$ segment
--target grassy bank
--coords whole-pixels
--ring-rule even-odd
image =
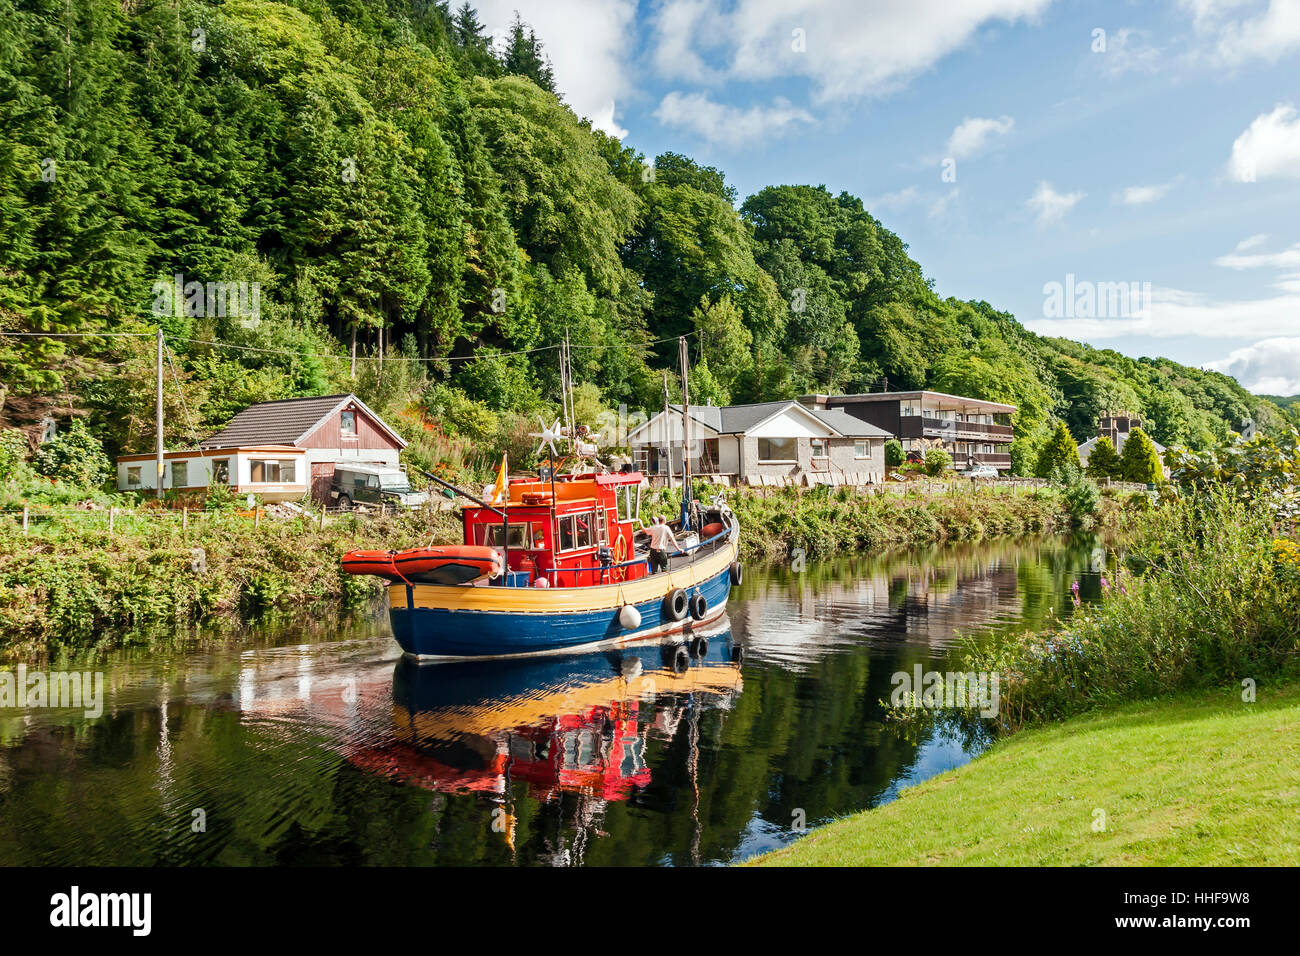
[[[1141,514],[1136,533],[1127,539],[1116,572],[1101,574],[1101,601],[1078,608],[1067,624],[1044,633],[1009,633],[961,647],[955,656],[958,669],[1001,674],[1000,722],[1011,730],[1035,721],[1060,719],[1098,707],[1187,690],[1300,676],[1300,550],[1266,508],[1221,490],[1171,498]]]
[[[892,488],[879,495],[848,488],[723,489],[729,503],[738,516],[743,530],[742,557],[752,560],[784,560],[798,547],[809,558],[824,558],[838,553],[875,552],[890,548],[929,545],[938,543],[1067,532],[1077,524],[1063,495],[1052,487],[1038,490],[983,488],[975,490],[957,482],[952,493],[925,493]],[[1104,495],[1098,513],[1084,516],[1083,526],[1090,530],[1116,530],[1124,524],[1129,495]],[[680,499],[677,492],[658,490],[647,498],[644,510],[676,514]]]
[[[33,655],[63,647],[148,641],[147,631],[250,622],[274,612],[342,613],[368,604],[376,594],[376,581],[342,574],[338,561],[350,547],[401,547],[424,541],[460,541],[459,521],[453,513],[415,514],[367,520],[333,517],[323,529],[314,516],[263,521],[255,528],[249,518],[229,512],[192,514],[184,530],[178,514],[137,509],[118,514],[110,535],[105,511],[68,516],[36,522],[27,537],[13,519],[0,523],[0,654]],[[735,489],[727,495],[743,526],[742,551],[746,560],[784,558],[800,548],[809,559],[840,553],[1064,531],[1073,523],[1061,495],[1051,490],[1029,492],[964,491],[926,496],[916,493],[865,494],[845,489],[783,489],[767,493]],[[650,492],[642,514],[677,512],[679,498],[672,492]],[[1098,521],[1111,526],[1122,520],[1123,507],[1117,499],[1105,499]],[[203,570],[193,570],[194,550],[203,549]]]
[[[449,512],[419,513],[370,519],[331,516],[323,529],[318,516],[253,522],[250,518],[229,512],[191,515],[184,530],[178,514],[141,513],[117,515],[113,533],[108,532],[106,514],[90,514],[34,529],[26,538],[12,521],[0,525],[0,655],[33,656],[73,646],[106,646],[150,642],[158,633],[197,625],[235,625],[283,612],[339,614],[370,605],[376,597],[376,580],[343,574],[339,557],[351,547],[392,547],[458,535],[458,520]],[[194,549],[202,549],[202,563],[196,570]]]
[[[1255,703],[1242,703],[1240,688],[1187,693],[1025,730],[1001,742],[972,763],[904,790],[896,801],[820,828],[791,846],[758,859],[760,865],[1296,865],[1300,858],[1300,683],[1260,687]]]

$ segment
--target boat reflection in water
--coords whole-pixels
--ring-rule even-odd
[[[429,666],[402,657],[393,673],[393,740],[381,746],[353,751],[348,758],[355,765],[407,784],[443,793],[477,793],[499,804],[492,825],[513,849],[515,822],[512,802],[523,795],[511,784],[524,784],[527,798],[549,804],[565,793],[579,797],[571,827],[599,835],[599,821],[608,803],[628,800],[652,782],[646,752],[649,736],[668,741],[677,737],[683,720],[689,721],[688,747],[698,746],[698,715],[703,708],[726,711],[742,689],[741,666],[743,655],[725,616],[708,628],[695,628],[693,641],[644,642],[602,652],[501,661],[468,661]]]

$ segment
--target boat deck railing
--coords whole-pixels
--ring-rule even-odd
[[[646,565],[649,574],[648,558],[643,557],[623,562],[591,566],[539,569],[539,573],[547,575],[548,581],[554,582],[554,575],[561,573],[575,573],[584,572],[589,575],[588,586],[606,583],[619,583],[609,580],[591,579],[592,575],[607,575],[615,570],[640,565]],[[680,558],[710,545],[714,545],[729,536],[732,529],[726,527],[723,531],[695,544],[669,554],[669,558]],[[584,586],[576,583],[571,586]]]

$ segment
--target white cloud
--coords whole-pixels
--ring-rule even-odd
[[[1255,234],[1239,242],[1234,249],[1235,252],[1244,252],[1262,245],[1268,238],[1267,234]]]
[[[1037,192],[1025,203],[1035,214],[1040,227],[1062,222],[1066,214],[1086,196],[1083,192],[1059,193],[1045,180],[1038,184]]]
[[[867,199],[864,204],[867,210],[879,210],[889,208],[898,209],[905,208],[914,204],[922,197],[916,186],[909,186],[902,189],[876,197]]]
[[[1166,288],[1156,288],[1152,292],[1150,305],[1142,313],[1120,318],[1070,318],[1030,320],[1025,326],[1040,334],[1090,340],[1141,336],[1160,337],[1190,336],[1209,338],[1266,338],[1284,336],[1295,331],[1300,308],[1300,294],[1289,293],[1255,300],[1215,300],[1202,294]]]
[[[1253,253],[1249,250],[1256,249],[1265,237],[1256,236],[1239,243],[1233,253],[1218,257],[1213,261],[1216,265],[1237,270],[1242,270],[1262,267],[1283,269],[1300,267],[1300,242],[1282,251],[1267,253]]]
[[[1226,359],[1208,364],[1210,368],[1232,376],[1250,391],[1258,394],[1291,395],[1300,393],[1300,337],[1289,336],[1266,339],[1249,346],[1233,350]]]
[[[998,119],[975,117],[966,117],[953,131],[947,143],[945,156],[955,159],[964,159],[976,155],[983,150],[992,137],[1008,134],[1014,126],[1014,118],[1005,115]]]
[[[848,100],[865,95],[890,92],[970,41],[982,27],[996,22],[1013,23],[1033,19],[1050,5],[1051,0],[875,0],[867,5],[860,0],[738,0],[730,5],[718,0],[663,0],[652,22],[656,35],[650,60],[667,78],[697,82],[710,79],[764,80],[796,75],[813,81],[816,102]]]
[[[590,119],[595,127],[619,138],[625,137],[628,131],[617,123],[618,101],[632,90],[630,68],[637,0],[476,0],[474,5],[488,32],[499,40],[506,36],[516,11],[536,32],[552,65],[557,89],[576,114]]]
[[[769,107],[755,106],[745,109],[717,102],[702,93],[684,93],[673,91],[664,97],[653,114],[663,125],[688,130],[706,141],[732,147],[737,147],[771,137],[780,136],[799,124],[812,122],[813,118],[807,111],[793,106],[786,100],[778,97]]]
[[[959,194],[958,190],[955,186],[950,192],[937,198],[931,203],[928,214],[932,218],[942,218],[946,213],[950,204],[956,201]]]
[[[1182,0],[1181,5],[1192,14],[1195,29],[1214,45],[1209,58],[1222,65],[1235,66],[1256,59],[1272,62],[1289,53],[1300,49],[1300,4],[1293,0],[1270,0],[1265,4],[1249,0]],[[1236,16],[1244,7],[1249,7],[1244,16]]]
[[[1259,115],[1234,142],[1228,166],[1230,176],[1238,182],[1250,182],[1273,176],[1300,177],[1300,120],[1294,107],[1288,104],[1280,104],[1270,113]]]
[[[1156,201],[1164,197],[1172,187],[1173,182],[1161,184],[1145,186],[1133,186],[1125,188],[1118,199],[1125,205],[1139,205]]]
[[[1098,65],[1103,72],[1111,76],[1116,76],[1131,72],[1155,72],[1161,65],[1162,51],[1148,42],[1143,32],[1128,27],[1113,31],[1107,38],[1106,48],[1103,54],[1091,56],[1090,60]]]

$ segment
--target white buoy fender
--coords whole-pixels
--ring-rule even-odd
[[[629,630],[632,630],[640,626],[641,621],[641,615],[638,609],[634,606],[629,604],[622,607],[619,613],[619,621],[622,627]]]

